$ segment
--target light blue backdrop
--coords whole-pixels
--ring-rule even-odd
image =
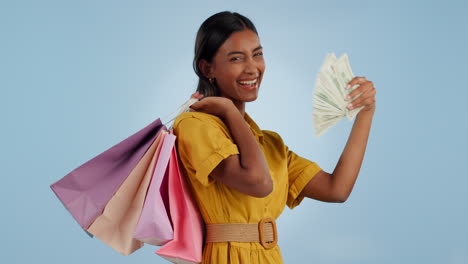
[[[311,95],[317,72],[326,54],[348,52],[355,75],[365,76],[374,82],[377,89],[377,109],[363,166],[352,195],[345,204],[332,204],[308,200],[295,210],[286,209],[278,222],[280,245],[286,263],[468,263],[467,137],[468,133],[466,102],[468,95],[465,79],[467,75],[468,19],[466,1],[301,1],[234,1],[224,4],[219,1],[50,1],[16,1],[0,2],[1,173],[2,179],[0,196],[3,204],[0,221],[2,229],[1,250],[3,263],[167,263],[153,252],[157,247],[146,246],[129,257],[121,256],[97,239],[89,239],[56,198],[48,186],[91,158],[137,131],[158,117],[164,118],[178,107],[195,89],[196,79],[192,69],[194,38],[199,25],[210,15],[223,10],[237,11],[251,18],[258,28],[264,50],[267,67],[258,101],[247,105],[247,110],[262,128],[277,131],[294,151],[316,162],[329,172],[333,171],[353,124],[345,119],[319,139],[313,136]]]

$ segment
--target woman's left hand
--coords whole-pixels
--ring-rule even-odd
[[[375,111],[375,105],[376,99],[375,101],[376,90],[372,81],[367,80],[365,77],[355,77],[348,83],[347,90],[356,85],[360,85],[348,95],[345,99],[348,101],[354,98],[358,95],[360,95],[359,97],[351,101],[347,107],[350,110],[358,108],[364,105],[364,107],[361,111]]]

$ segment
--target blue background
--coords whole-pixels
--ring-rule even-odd
[[[267,65],[258,100],[247,105],[247,111],[263,129],[277,131],[291,148],[301,155],[315,161],[328,172],[332,172],[350,132],[352,121],[343,120],[320,138],[315,138],[311,119],[313,86],[317,72],[327,52],[348,53],[354,73],[373,81],[377,90],[377,107],[365,159],[352,195],[344,205],[307,200],[294,210],[286,208],[279,220],[279,244],[286,263],[468,263],[467,146],[468,131],[466,103],[468,96],[466,85],[468,5],[466,1],[353,1],[234,1],[224,4],[219,1],[25,1],[0,1],[1,163],[1,247],[2,263],[168,263],[152,252],[158,247],[146,246],[128,257],[121,256],[99,240],[88,238],[50,190],[48,186],[83,163],[134,133],[159,117],[164,120],[195,91],[196,77],[192,69],[194,38],[200,24],[210,15],[223,10],[237,11],[252,19],[259,31]]]

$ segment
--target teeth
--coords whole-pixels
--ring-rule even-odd
[[[257,81],[257,79],[250,81],[239,81],[240,84],[248,85],[255,84]]]

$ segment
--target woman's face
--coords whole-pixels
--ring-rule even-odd
[[[216,79],[216,83],[222,96],[231,99],[235,103],[249,102],[257,99],[259,88],[265,68],[265,64],[263,56],[263,51],[258,37],[256,33],[247,29],[242,31],[232,33],[230,37],[224,42],[215,55],[211,64],[211,72],[210,77]]]

